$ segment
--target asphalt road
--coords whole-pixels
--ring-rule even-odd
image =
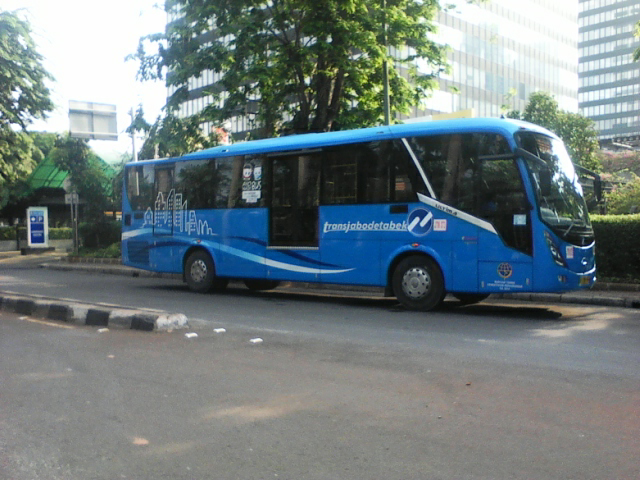
[[[2,312],[0,322],[0,477],[13,479],[156,478],[424,479],[477,478],[640,478],[640,373],[640,322],[636,311],[615,308],[492,302],[459,309],[449,302],[441,312],[427,314],[404,311],[393,300],[374,298],[336,298],[278,291],[256,294],[238,286],[222,294],[198,295],[187,292],[179,282],[26,268],[23,263],[0,270],[0,290],[163,309],[184,313],[190,318],[191,330],[160,334],[75,327],[28,319]]]

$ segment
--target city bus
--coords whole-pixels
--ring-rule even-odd
[[[123,200],[122,258],[125,265],[157,272],[181,274],[190,289],[197,292],[225,289],[230,279],[241,280],[251,290],[268,290],[282,281],[379,287],[410,310],[434,310],[449,293],[464,304],[481,301],[492,293],[557,292],[590,288],[596,280],[595,241],[579,176],[562,141],[550,131],[526,122],[494,118],[473,118],[393,125],[343,131],[303,134],[223,145],[173,158],[137,162],[126,164]]]

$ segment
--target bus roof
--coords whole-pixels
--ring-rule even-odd
[[[257,140],[219,146],[187,154],[181,157],[150,160],[135,163],[138,164],[155,161],[198,160],[233,156],[314,149],[322,147],[389,139],[420,135],[432,135],[452,133],[479,132],[493,133],[511,136],[518,131],[525,130],[537,132],[556,137],[553,133],[539,126],[519,120],[494,118],[464,118],[447,120],[410,123],[322,133],[311,133]]]

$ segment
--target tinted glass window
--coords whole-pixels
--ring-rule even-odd
[[[175,185],[176,194],[182,194],[182,202],[187,201],[185,209],[227,208],[231,183],[233,158],[181,162],[176,164]]]
[[[482,162],[478,160],[479,156],[511,153],[507,143],[503,136],[487,134],[453,134],[447,135],[416,137],[408,139],[410,145],[421,164],[438,200],[459,209],[476,215],[480,213],[481,208],[479,204],[481,191],[486,185],[483,179]]]
[[[416,191],[422,184],[406,150],[400,142],[382,141],[363,144],[349,145],[332,148],[325,151],[325,159],[323,169],[323,204],[333,205],[340,204],[406,202],[417,200]]]
[[[148,208],[153,208],[153,203],[155,199],[153,196],[154,178],[154,173],[153,166],[140,166],[127,169],[127,196],[132,210],[145,210]]]

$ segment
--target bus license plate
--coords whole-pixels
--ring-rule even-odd
[[[590,277],[588,276],[582,276],[584,277],[580,277],[580,281],[579,282],[580,286],[590,285]]]

